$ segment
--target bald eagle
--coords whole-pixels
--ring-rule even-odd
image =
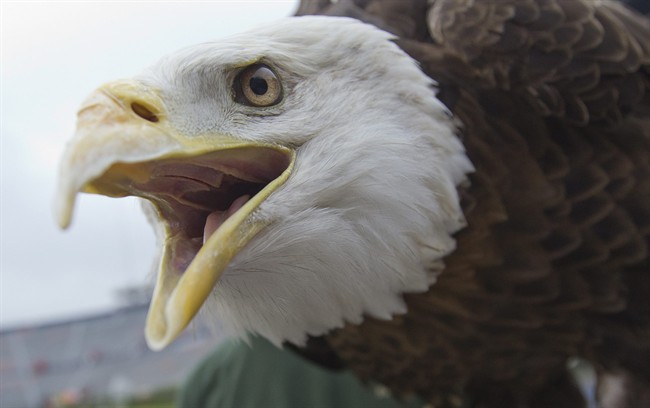
[[[613,1],[572,0],[424,1],[367,0],[331,2],[321,0],[302,3],[297,13],[327,15],[292,17],[219,41],[192,46],[164,58],[135,78],[104,84],[83,103],[78,115],[78,128],[62,159],[56,211],[61,227],[68,227],[77,192],[142,197],[162,243],[158,274],[145,331],[149,346],[157,350],[169,345],[203,307],[233,334],[258,333],[277,345],[292,344],[308,357],[345,366],[363,378],[386,385],[397,395],[416,394],[440,407],[470,401],[477,406],[548,406],[549,401],[575,401],[564,363],[573,355],[591,361],[599,372],[623,371],[644,385],[650,382],[650,20]]]

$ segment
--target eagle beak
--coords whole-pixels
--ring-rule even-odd
[[[156,284],[147,319],[145,334],[149,347],[160,350],[173,341],[195,316],[230,262],[258,232],[272,221],[259,216],[252,216],[264,200],[284,183],[290,175],[295,159],[295,151],[279,145],[247,141],[224,135],[212,134],[187,136],[175,130],[168,121],[164,102],[158,91],[135,81],[119,81],[102,86],[85,101],[79,111],[76,134],[67,147],[60,166],[58,192],[55,202],[55,214],[62,229],[70,225],[77,192],[101,194],[113,197],[138,196],[151,201],[164,227],[165,239]]]

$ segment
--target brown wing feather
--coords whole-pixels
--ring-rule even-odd
[[[582,356],[594,362],[599,369],[624,369],[642,383],[650,383],[650,159],[650,21],[613,2],[595,2],[588,0],[494,0],[487,2],[468,0],[434,0],[427,11],[427,1],[359,0],[333,4],[304,2],[298,12],[351,15],[400,35],[399,45],[421,62],[423,70],[439,82],[439,96],[463,123],[463,142],[477,170],[471,177],[471,186],[461,191],[468,227],[457,235],[459,249],[446,260],[447,269],[428,293],[406,295],[410,313],[387,322],[368,318],[361,326],[348,326],[327,336],[327,343],[346,365],[362,377],[386,384],[397,394],[417,393],[441,407],[472,399],[479,406],[550,406],[581,406],[581,398],[567,378],[564,367],[568,356]]]

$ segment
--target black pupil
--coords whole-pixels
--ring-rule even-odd
[[[249,84],[251,90],[257,95],[263,95],[267,92],[268,88],[268,84],[266,80],[260,77],[255,76],[250,79]]]

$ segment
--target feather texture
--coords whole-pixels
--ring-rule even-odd
[[[471,186],[460,190],[468,227],[457,234],[457,250],[445,259],[446,267],[429,292],[405,296],[409,312],[388,322],[367,318],[362,325],[350,325],[327,336],[327,346],[349,367],[364,378],[379,381],[400,394],[417,393],[430,399],[437,406],[453,406],[468,398],[481,406],[577,406],[582,403],[563,370],[568,356],[585,356],[601,370],[625,369],[646,384],[650,383],[650,290],[650,138],[649,21],[615,2],[569,1],[454,1],[448,0],[395,2],[377,1],[340,2],[335,5],[304,2],[297,13],[347,14],[382,27],[400,36],[398,44],[420,62],[423,70],[439,83],[439,97],[462,123],[462,140],[477,171],[470,176]],[[401,8],[398,20],[394,15],[396,6]]]

